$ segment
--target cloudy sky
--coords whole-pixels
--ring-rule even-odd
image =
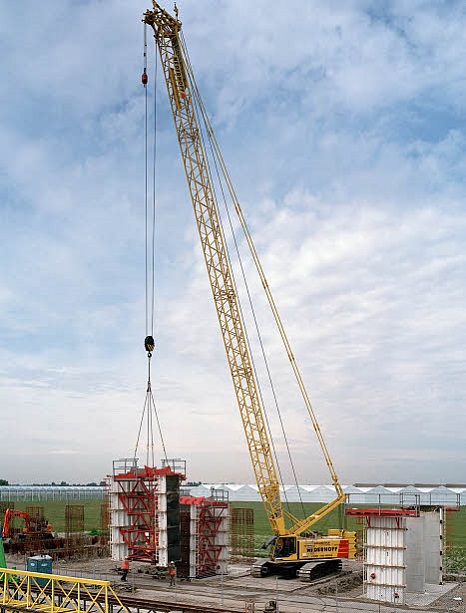
[[[466,303],[465,7],[461,1],[395,0],[389,3],[368,0],[289,2],[205,0],[179,0],[180,17],[198,82],[341,482],[465,482]],[[111,471],[113,459],[133,455],[146,389],[144,278],[144,93],[141,83],[143,40],[142,13],[151,6],[148,0],[47,0],[39,5],[0,3],[1,60],[0,140],[0,331],[1,475],[11,482],[99,480]],[[168,455],[187,459],[189,478],[210,481],[254,481],[227,367],[165,92],[160,81],[158,107],[155,352],[153,386]],[[330,482],[313,433],[281,358],[266,310],[259,305],[271,364],[300,482],[313,484]]]

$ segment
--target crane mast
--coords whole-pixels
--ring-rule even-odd
[[[235,288],[231,264],[221,223],[216,195],[213,186],[204,145],[195,108],[196,85],[189,73],[189,64],[180,38],[181,22],[163,9],[153,0],[153,10],[146,11],[143,21],[153,29],[163,71],[202,248],[231,375],[257,484],[270,524],[275,535],[300,535],[344,500],[344,495],[329,455],[269,288],[241,210],[233,190],[216,141],[213,137],[213,146],[219,158],[221,168],[227,178],[228,187],[233,196],[233,201],[264,288],[321,447],[336,490],[337,498],[307,518],[299,520],[284,509],[281,501],[279,483],[262,404],[237,293]],[[285,523],[287,517],[294,524],[288,529]],[[213,136],[209,122],[207,124],[208,133]]]

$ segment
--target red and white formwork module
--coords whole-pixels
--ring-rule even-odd
[[[442,555],[443,509],[438,507],[427,511],[410,508],[398,508],[394,509],[382,508],[347,509],[345,514],[362,518],[364,522],[363,553],[365,593],[367,598],[377,601],[405,604],[407,593],[425,593],[427,584],[438,585],[442,583]]]
[[[229,507],[228,502],[217,490],[211,497],[204,497],[180,496],[181,541],[181,557],[178,566],[179,575],[189,578],[198,578],[220,574],[228,574],[229,516]]]
[[[110,525],[110,546],[112,560],[119,561],[127,558],[167,567],[170,561],[180,559],[179,495],[181,481],[185,479],[186,462],[179,460],[170,460],[163,464],[161,468],[145,466],[138,468],[137,459],[127,459],[115,460],[113,464],[113,474],[108,477]]]

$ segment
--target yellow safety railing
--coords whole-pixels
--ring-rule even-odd
[[[4,609],[36,611],[46,613],[111,613],[116,600],[122,611],[129,612],[112,589],[110,581],[106,581],[17,570],[1,568],[0,573],[0,608]]]

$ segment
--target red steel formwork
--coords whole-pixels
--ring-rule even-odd
[[[159,556],[159,549],[160,527],[158,522],[159,512],[160,484],[168,477],[176,477],[179,482],[185,478],[184,474],[175,471],[169,466],[158,468],[146,466],[138,468],[136,464],[132,464],[125,461],[124,465],[114,462],[113,489],[117,494],[118,500],[126,516],[124,525],[118,526],[118,531],[127,549],[127,555],[129,559],[152,563],[160,563]]]
[[[227,506],[221,503],[212,502],[214,503],[202,507],[200,512],[199,521],[198,562],[199,576],[203,576],[215,574],[222,549],[222,546],[216,543],[216,539],[223,517],[221,516],[227,513]]]
[[[226,528],[228,520],[228,503],[210,498],[184,496],[179,498],[181,506],[190,508],[190,543],[189,552],[190,558],[189,577],[204,577],[213,575],[219,572],[226,572],[226,562],[224,553],[228,544],[228,534]],[[187,567],[186,560],[182,560],[183,567]]]
[[[120,527],[120,533],[128,548],[128,557],[151,562],[155,560],[155,556],[157,541],[156,513],[157,509],[157,481],[145,475],[124,474],[115,476],[115,480],[120,486],[119,498],[130,520],[129,527]],[[130,486],[125,488],[123,484]]]
[[[370,508],[360,509],[356,508],[346,509],[345,514],[348,516],[364,517],[367,524],[369,527],[371,524],[371,517],[389,517],[394,518],[398,526],[399,518],[408,516],[415,517],[419,516],[419,510],[413,509],[395,508],[397,509],[383,508],[379,507],[377,508]]]

